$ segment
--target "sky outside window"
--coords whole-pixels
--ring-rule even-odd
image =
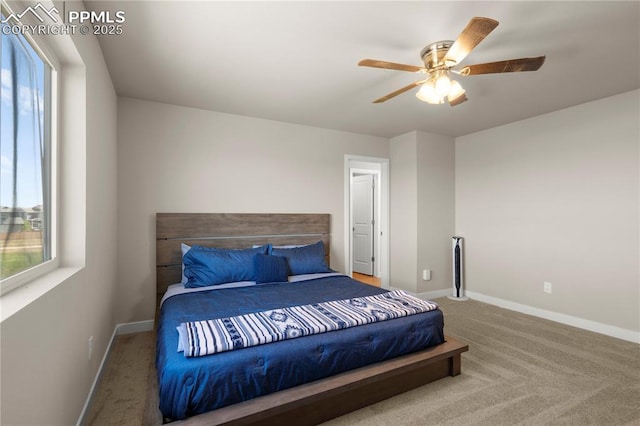
[[[22,35],[6,35],[2,34],[0,106],[0,206],[29,208],[43,204],[42,175],[42,165],[41,160],[44,123],[43,105],[44,97],[44,82],[45,64]],[[14,120],[14,109],[12,103],[13,79],[9,51],[10,37],[18,38],[27,55],[19,59],[17,66],[17,110],[18,118]],[[17,120],[18,134],[17,162],[14,164],[13,140],[14,124]],[[17,200],[13,200],[13,179],[14,167],[17,167]],[[39,125],[33,122],[37,116],[40,121]]]
[[[9,291],[26,282],[43,269],[35,269],[44,262],[51,260],[49,198],[45,191],[49,191],[49,144],[45,144],[45,119],[44,121],[45,80],[51,70],[23,35],[4,32],[6,24],[2,24],[0,59],[0,248],[0,292]]]

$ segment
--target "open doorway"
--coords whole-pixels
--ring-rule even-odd
[[[388,192],[389,184],[388,171],[389,160],[381,158],[345,155],[345,262],[346,274],[372,284],[385,288],[389,288],[389,260],[388,217],[389,213],[388,202]]]

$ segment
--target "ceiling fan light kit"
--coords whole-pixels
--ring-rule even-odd
[[[443,70],[441,71],[435,72],[433,76],[422,83],[420,88],[416,94],[416,97],[420,100],[432,104],[443,104],[446,98],[449,103],[453,105],[454,101],[459,100],[456,105],[466,100],[465,91],[459,82],[451,79],[448,70]]]
[[[458,105],[467,100],[465,91],[459,82],[451,79],[451,73],[463,76],[483,74],[529,71],[534,71],[539,69],[545,61],[545,56],[533,58],[524,58],[466,66],[459,70],[453,69],[497,26],[499,22],[490,18],[476,17],[471,19],[456,41],[445,40],[432,43],[423,48],[420,55],[424,63],[424,67],[367,59],[360,61],[358,65],[378,68],[389,69],[427,74],[427,78],[413,83],[374,101],[374,103],[381,103],[409,90],[415,87],[420,86],[416,96],[419,100],[432,104],[442,104],[446,101],[452,106]]]

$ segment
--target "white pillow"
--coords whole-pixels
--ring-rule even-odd
[[[181,245],[182,257],[186,256],[185,255],[191,248],[192,247],[188,245],[183,243]],[[185,266],[183,261],[182,264],[182,275],[181,282],[182,284],[186,284],[188,280],[185,276],[184,272],[185,270]]]
[[[295,248],[303,247],[311,244],[302,244],[300,245],[286,245],[276,246],[272,246],[272,248],[284,249]],[[254,248],[256,248],[261,246],[263,246],[259,244],[255,244],[251,247]]]

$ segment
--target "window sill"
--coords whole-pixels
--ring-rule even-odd
[[[19,287],[0,297],[0,316],[1,314],[0,324],[42,296],[77,273],[84,268],[78,267],[60,267],[35,279],[32,281]]]

